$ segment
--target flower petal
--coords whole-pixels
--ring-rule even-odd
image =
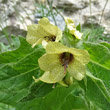
[[[56,42],[58,42],[62,37],[62,32],[58,27],[53,25],[53,24],[50,23],[48,19],[44,17],[45,18],[42,18],[39,22],[40,26],[47,32],[52,35],[56,36]]]
[[[72,56],[76,57],[74,58],[78,60],[83,64],[87,64],[89,62],[90,58],[88,52],[85,50],[78,49],[74,48],[69,48],[60,43],[56,42],[52,42],[48,43],[48,45],[46,47],[46,52],[49,54],[59,54],[64,52],[68,52],[72,54],[74,55]]]
[[[39,63],[40,68],[45,71],[50,71],[54,69],[52,68],[62,67],[62,66],[59,60],[59,55],[55,54],[44,54],[44,55],[40,57],[38,61]]]
[[[58,27],[51,24],[50,23],[48,19],[46,18],[42,18],[39,22],[39,24],[36,24],[30,25],[27,27],[28,29],[27,37],[26,38],[27,42],[31,44],[32,46],[33,44],[33,47],[38,44],[40,44],[38,43],[37,43],[40,38],[40,43],[42,42],[41,39],[43,40],[44,39],[45,41],[44,37],[47,36],[52,36],[52,35],[56,36],[56,42],[58,42],[62,37],[62,32]]]
[[[70,48],[69,51],[69,52],[73,54],[75,59],[79,60],[82,64],[86,64],[90,61],[90,57],[88,52],[85,50],[78,49],[74,48]]]
[[[28,33],[26,38],[27,42],[33,45],[34,44],[41,38],[44,38],[44,36],[48,36],[52,35],[50,34],[43,29],[39,24],[32,24],[34,25],[30,25],[26,28],[28,28]]]
[[[78,80],[82,80],[84,77],[86,73],[85,65],[84,65],[80,62],[78,60],[74,60],[73,63],[69,64],[67,70],[72,77]]]
[[[74,60],[70,65],[69,63],[67,70],[72,77],[78,80],[82,80],[84,77],[86,73],[86,70],[85,65],[84,65],[79,61],[75,59]]]
[[[83,34],[84,33],[81,33],[77,30],[74,31],[74,35],[77,39],[81,39],[81,38]]]
[[[39,79],[44,82],[49,83],[55,83],[61,81],[64,77],[65,76],[63,68],[59,67],[55,68],[54,68],[50,71],[45,72]]]
[[[81,33],[77,30],[73,20],[69,18],[65,18],[65,21],[69,30],[70,34],[74,35],[77,39],[81,39],[81,38],[83,34],[84,33]]]
[[[67,17],[66,19],[65,17],[65,21],[67,25],[70,24],[74,24],[74,21],[71,19]]]
[[[33,49],[36,45],[41,44],[41,43],[43,40],[43,38],[41,38],[35,42],[32,46]]]
[[[48,43],[46,40],[43,40],[42,43],[43,48],[47,48],[46,47]]]
[[[68,52],[69,48],[60,43],[56,42],[49,42],[47,46],[46,47],[46,52],[50,54],[59,54],[64,52]]]
[[[74,32],[76,31],[75,27],[74,29],[72,25],[68,25],[68,27],[70,34],[74,35]]]

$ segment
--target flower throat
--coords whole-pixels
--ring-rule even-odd
[[[74,57],[71,53],[65,52],[61,54],[60,55],[60,61],[62,65],[63,67],[64,65],[64,73],[66,73],[66,68],[67,70],[68,64],[70,64],[71,63]]]
[[[50,36],[46,36],[45,37],[44,36],[45,40],[54,42],[56,40],[56,36],[52,35]]]

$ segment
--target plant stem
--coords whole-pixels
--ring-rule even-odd
[[[92,15],[92,11],[91,4],[91,0],[89,0],[90,12],[91,17]]]
[[[49,1],[50,0],[47,0],[47,2],[49,6],[50,12],[52,16],[56,26],[57,26],[57,23],[54,16],[52,10],[53,12],[53,6],[52,8],[53,0],[51,0],[51,4]]]
[[[62,14],[58,11],[56,7],[54,7],[54,8],[57,13],[58,14],[62,17],[64,21],[65,21],[65,20]]]
[[[101,25],[102,18],[106,7],[108,2],[108,0],[106,0],[106,2],[102,11],[101,18],[99,22]]]

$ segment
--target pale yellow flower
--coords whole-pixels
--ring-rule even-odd
[[[62,31],[56,26],[50,23],[48,19],[44,17],[44,18],[41,19],[38,23],[38,24],[29,25],[27,28],[28,28],[28,32],[26,38],[27,42],[31,44],[32,46],[33,47],[39,44],[41,44],[41,43],[45,45],[43,46],[46,46],[46,42],[52,41],[50,42],[56,42],[60,41],[60,40],[62,37]],[[44,42],[43,43],[42,42],[43,40]]]
[[[65,18],[65,21],[70,33],[70,34],[74,35],[77,39],[81,39],[81,38],[83,34],[84,33],[81,33],[77,30],[73,20],[69,18]]]
[[[82,80],[84,77],[86,73],[85,63],[86,65],[89,61],[89,55],[87,51],[85,50],[78,49],[74,48],[69,48],[65,46],[60,43],[54,42],[50,42],[46,47],[46,51],[47,53],[43,55],[43,56],[39,58],[38,63],[39,61],[39,65],[41,69],[41,70],[45,71],[44,74],[38,79],[40,80],[47,83],[54,83],[62,81],[68,71],[69,75],[70,73],[70,78],[72,77],[76,79],[77,80]]]

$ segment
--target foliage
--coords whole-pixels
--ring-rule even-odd
[[[0,65],[0,110],[110,110],[110,55],[110,45],[107,41],[106,36],[102,37],[103,31],[102,27],[96,30],[89,30],[89,34],[87,29],[85,33],[83,36],[82,40],[76,39],[69,33],[68,28],[67,30],[65,29],[63,38],[61,41],[63,44],[69,47],[73,47],[87,50],[90,56],[90,61],[87,65],[86,77],[82,80],[81,81],[73,80],[73,84],[67,87],[62,86],[58,84],[56,84],[55,88],[53,88],[53,84],[49,84],[41,82],[37,82],[37,84],[34,80],[33,77],[38,78],[45,72],[40,69],[38,62],[38,60],[43,54],[44,56],[45,50],[41,45],[39,45],[34,48],[32,48],[30,44],[27,43],[25,38],[24,37],[20,37],[18,38],[13,36],[11,40],[12,40],[11,45],[5,45],[5,44],[1,42]],[[80,23],[76,28],[77,28],[77,30],[81,31]],[[0,37],[4,39],[4,36]],[[101,38],[106,38],[104,39]]]
[[[5,52],[6,51],[13,50],[19,47],[20,43],[19,42],[19,38],[17,37],[14,36],[16,35],[12,35],[10,34],[9,36],[9,33],[3,30],[1,31],[0,40],[0,52]]]
[[[70,110],[74,109],[89,110],[109,110],[110,106],[110,86],[109,81],[110,77],[109,72],[110,74],[110,52],[108,48],[102,44],[92,43],[86,41],[83,45],[85,49],[87,49],[90,55],[91,60],[87,67],[88,67],[87,78],[86,76],[84,80],[78,82],[74,80],[74,84],[67,88],[56,84],[56,88],[53,89],[51,84],[46,84],[41,82],[37,83],[36,84],[32,78],[32,76],[39,77],[42,73],[42,72],[39,67],[37,62],[38,58],[46,51],[40,46],[38,46],[33,49],[25,40],[25,38],[20,37],[20,46],[17,50],[5,52],[0,54],[0,104],[1,110],[9,109],[10,110],[37,110],[35,109],[44,110]],[[105,43],[108,45],[110,44]]]
[[[93,26],[89,28],[85,28],[82,30],[84,33],[84,37],[83,35],[84,40],[88,40],[90,42],[98,43],[106,41],[104,42],[110,42],[110,34],[104,34],[105,29],[103,27],[97,26]]]

